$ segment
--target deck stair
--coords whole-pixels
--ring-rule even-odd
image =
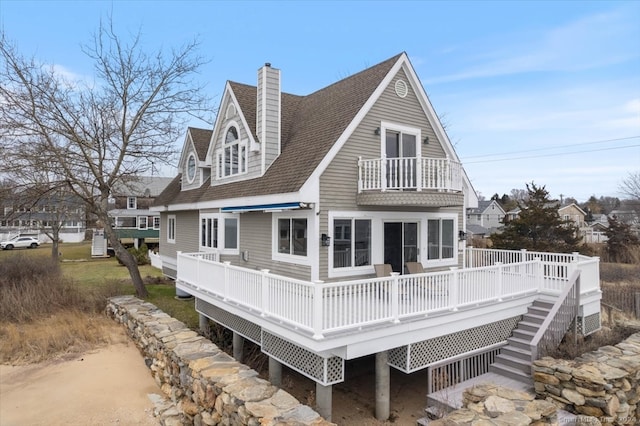
[[[507,338],[507,345],[501,349],[501,353],[495,357],[495,362],[489,367],[489,371],[516,380],[526,383],[532,383],[531,368],[531,358],[530,343],[553,306],[550,302],[536,300],[528,309],[528,311],[513,332],[511,337]]]

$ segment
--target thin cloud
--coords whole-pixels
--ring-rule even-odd
[[[503,46],[500,50],[488,51],[476,59],[486,61],[461,72],[425,80],[425,84],[432,84],[464,80],[545,71],[576,71],[596,68],[623,62],[640,57],[640,51],[637,47],[640,36],[640,30],[636,23],[632,22],[633,17],[621,10],[613,12],[594,15],[569,23],[565,26],[552,29],[532,40],[509,44],[509,40],[517,40],[523,38],[519,35],[505,36]],[[477,45],[469,51],[477,52]]]

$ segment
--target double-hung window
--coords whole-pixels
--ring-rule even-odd
[[[167,225],[167,242],[170,243],[175,243],[176,241],[176,216],[174,215],[170,215],[168,216]]]
[[[247,169],[247,140],[240,140],[237,127],[231,125],[226,132],[223,146],[218,150],[217,157],[218,178],[222,178],[246,173]]]
[[[139,218],[138,216],[138,229],[143,230],[147,229],[148,227],[148,217],[144,216],[140,216]]]
[[[137,198],[134,196],[129,196],[131,197],[127,197],[127,209],[136,209],[137,207]]]
[[[455,255],[455,245],[454,224],[454,220],[442,218],[443,219],[429,219],[428,222],[427,236],[428,248],[427,256],[428,260],[440,260],[453,259]]]
[[[335,219],[333,222],[333,268],[345,268],[371,265],[371,230],[372,228],[370,219],[357,219],[350,218],[346,219]]]

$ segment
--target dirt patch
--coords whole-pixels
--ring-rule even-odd
[[[103,425],[114,424],[159,425],[153,416],[153,406],[147,397],[149,393],[161,393],[136,347],[128,338],[120,326],[114,324],[111,333],[111,345],[75,357],[24,366],[14,366],[0,365],[0,422],[3,426],[40,425]]]

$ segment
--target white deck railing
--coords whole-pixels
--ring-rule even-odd
[[[505,299],[543,292],[559,294],[570,275],[568,271],[580,268],[590,277],[597,269],[598,259],[572,263],[555,262],[556,258],[550,257],[548,262],[538,258],[505,264],[498,262],[494,265],[419,274],[403,275],[394,274],[390,277],[326,283],[315,283],[273,274],[266,270],[260,271],[232,265],[228,262],[220,263],[214,253],[178,253],[178,283],[186,291],[192,289],[255,312],[311,334],[318,340],[330,333],[346,331],[386,322],[398,323],[405,319],[461,309],[486,303],[498,303]],[[596,279],[596,289],[600,285]]]
[[[543,277],[547,282],[549,289],[559,292],[563,289],[572,271],[577,269],[581,270],[582,292],[588,293],[599,289],[599,258],[585,256],[578,253],[553,253],[529,251],[524,249],[518,251],[510,250],[481,249],[469,247],[466,253],[466,268],[475,268],[498,263],[509,264],[539,259],[543,265]]]
[[[410,157],[390,158],[364,159],[360,157],[358,162],[359,170],[359,179],[358,184],[359,192],[370,190],[401,190],[406,189],[419,191],[423,190],[462,191],[462,167],[460,163],[446,158],[424,158]]]

